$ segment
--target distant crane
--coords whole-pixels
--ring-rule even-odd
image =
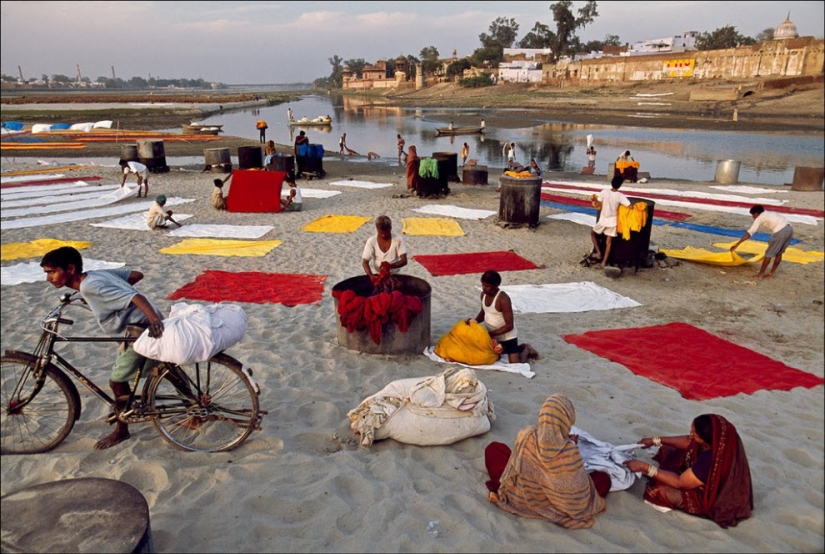
[[[20,77],[20,80],[21,84],[25,82],[23,75],[22,70],[20,65],[18,65],[18,69]]]
[[[82,81],[82,77],[80,68],[79,64],[76,65],[77,69],[77,83],[79,86]]]

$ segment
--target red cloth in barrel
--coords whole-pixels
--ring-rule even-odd
[[[428,255],[420,255],[414,256],[414,260],[421,264],[434,276],[438,276],[477,273],[481,274],[488,270],[503,271],[510,271],[539,269],[534,263],[518,255],[512,251],[497,251],[495,252],[480,252],[460,254]]]
[[[167,298],[171,300],[186,299],[214,302],[228,301],[254,303],[279,303],[288,306],[317,303],[322,299],[327,276],[307,274],[287,274],[252,272],[231,272],[212,270],[206,270],[191,283],[187,284],[170,294]]]
[[[263,212],[272,213],[281,211],[281,188],[287,173],[281,171],[237,170],[232,172],[232,178],[226,200],[227,212]]]
[[[400,332],[406,332],[409,328],[411,319],[420,312],[423,308],[420,298],[416,296],[406,295],[398,291],[391,292],[391,301],[390,312],[392,320],[396,325]]]
[[[410,320],[423,309],[420,298],[412,295],[406,295],[398,291],[390,293],[382,292],[369,297],[361,297],[351,290],[342,291],[333,291],[333,297],[338,299],[338,309],[341,325],[351,332],[368,329],[371,338],[376,344],[380,344],[384,324],[392,320],[401,333],[409,330]]]
[[[352,290],[345,290],[343,291],[333,291],[333,296],[339,300],[338,309],[341,325],[345,327],[349,333],[364,328],[365,324],[364,313],[364,308],[367,298],[359,296]]]
[[[569,343],[626,366],[632,372],[677,390],[687,399],[702,400],[736,395],[740,393],[751,394],[760,390],[790,390],[796,387],[812,388],[825,383],[822,378],[789,366],[753,351],[720,338],[686,323],[676,322],[660,326],[587,332],[579,335],[563,335],[563,339]]]

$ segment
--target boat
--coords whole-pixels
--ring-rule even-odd
[[[222,125],[207,125],[195,123],[191,123],[189,124],[182,124],[182,134],[189,135],[217,135],[222,132]]]
[[[288,125],[293,126],[330,126],[332,123],[332,118],[329,116],[320,116],[310,120],[306,117],[302,117],[301,119],[294,119],[289,120]]]
[[[448,128],[436,128],[436,136],[448,136],[461,135],[480,134],[484,132],[484,127],[457,127],[452,129]]]

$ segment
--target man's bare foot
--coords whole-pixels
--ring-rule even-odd
[[[526,346],[527,356],[528,359],[537,360],[541,357],[539,354],[531,345],[527,344]]]
[[[129,439],[130,437],[128,430],[122,431],[117,429],[110,434],[102,438],[95,444],[94,449],[97,450],[101,450],[109,448],[124,441]]]
[[[772,273],[768,274],[767,277],[768,279],[772,279],[774,278],[774,274]]]
[[[755,276],[755,279],[759,281],[762,281],[764,277],[762,274],[759,274]]]

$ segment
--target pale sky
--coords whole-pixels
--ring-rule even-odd
[[[455,49],[460,58],[480,47],[479,37],[497,17],[514,18],[519,25],[519,40],[539,21],[555,30],[549,2],[501,1],[490,2],[403,2],[321,2],[305,1],[245,2],[36,2],[0,1],[0,71],[17,78],[19,64],[26,79],[55,74],[76,77],[78,63],[84,78],[110,77],[112,65],[118,77],[197,78],[229,84],[262,84],[308,82],[330,74],[329,58],[336,54],[344,59],[364,58],[368,63],[404,54],[418,57],[422,48],[434,45],[445,59]],[[618,35],[622,43],[668,37],[689,30],[705,32],[732,24],[742,35],[751,36],[782,23],[789,12],[801,36],[823,37],[825,25],[825,1],[613,1],[598,3],[599,17],[577,34],[583,41],[604,39],[607,34]],[[585,2],[573,2],[576,10]]]

